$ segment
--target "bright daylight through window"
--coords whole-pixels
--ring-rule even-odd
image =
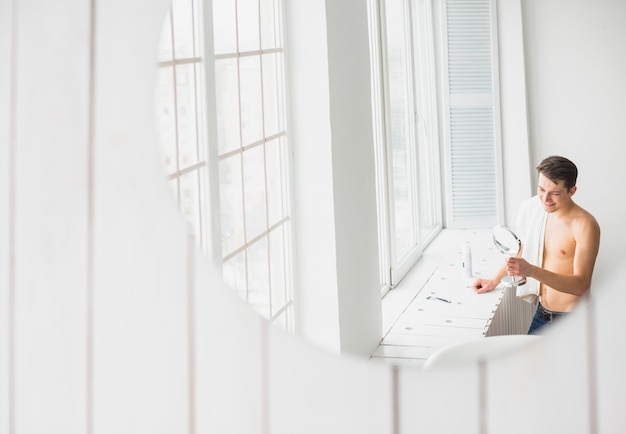
[[[218,232],[221,239],[221,260],[224,280],[261,315],[288,329],[292,323],[291,230],[287,149],[280,0],[241,0],[230,2],[201,2],[193,0],[174,0],[164,26],[159,50],[158,81],[155,92],[159,142],[163,150],[166,170],[180,208],[204,250],[209,252],[212,233]],[[207,73],[214,77],[215,83],[207,83]],[[220,191],[212,192],[211,187],[217,185]],[[209,215],[220,215],[220,219],[211,219]]]

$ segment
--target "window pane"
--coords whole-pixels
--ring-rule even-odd
[[[266,143],[267,184],[268,188],[267,194],[268,196],[268,217],[269,219],[268,226],[274,225],[287,215],[286,192],[284,188],[286,184],[285,174],[284,149],[284,142],[283,138],[279,138]]]
[[[434,152],[431,141],[425,136],[421,142],[422,146],[418,147],[419,157],[419,220],[420,225],[419,229],[420,243],[431,237],[441,222],[440,213],[440,205],[437,193],[437,179],[438,179],[436,167],[437,158]]]
[[[220,155],[237,148],[240,147],[239,97],[239,93],[237,63],[236,59],[222,59],[215,62],[216,86],[216,95],[218,150]]]
[[[260,49],[259,30],[259,12],[258,8],[259,4],[258,0],[237,0],[238,34],[239,52],[254,51]]]
[[[267,242],[267,238],[263,238],[249,247],[248,252],[248,301],[252,306],[257,311],[266,318],[269,318],[270,305],[269,292],[269,274]]]
[[[285,156],[287,143],[285,127],[283,59],[282,52],[260,53],[261,48],[279,50],[281,46],[280,11],[280,0],[224,0],[213,5],[216,88],[217,144],[220,161],[220,193],[223,237],[224,271],[232,279],[238,279],[240,268],[244,274],[246,287],[245,299],[265,317],[270,317],[270,291],[273,279],[278,287],[277,300],[282,306],[290,304],[291,286],[287,279],[290,263],[286,247],[290,242],[290,233],[284,228],[275,228],[282,238],[269,242],[268,223],[270,216],[274,225],[289,219],[287,198],[288,182]],[[286,327],[292,311],[288,308],[278,321]],[[269,249],[273,250],[277,263],[269,256]],[[235,252],[238,263],[234,263]]]
[[[174,1],[172,14],[174,30],[174,51],[176,59],[195,57],[196,55],[194,43],[194,35],[195,25],[193,21],[193,4],[189,1]]]
[[[418,171],[419,179],[418,183],[419,211],[419,240],[422,245],[426,244],[438,230],[441,223],[441,202],[439,192],[439,153],[436,135],[437,127],[435,126],[436,114],[435,104],[436,96],[433,33],[430,20],[430,3],[412,0],[412,9],[413,40],[414,54],[414,69],[416,77],[415,98],[417,110],[420,114],[417,123],[416,131],[418,147]]]
[[[154,92],[155,108],[155,115],[157,122],[157,138],[163,153],[165,172],[170,181],[170,185],[184,218],[188,221],[201,247],[206,248],[205,230],[203,218],[205,211],[207,195],[205,191],[207,171],[203,164],[205,153],[200,141],[204,134],[205,125],[199,110],[201,98],[203,98],[200,70],[201,59],[197,57],[198,38],[197,4],[196,0],[174,0],[163,25],[159,48],[159,60]],[[175,53],[171,50],[174,45]]]
[[[278,0],[261,0],[261,44],[263,49],[269,49],[279,47],[281,44],[280,28],[277,24],[276,15],[278,15],[280,5]]]
[[[197,170],[183,175],[180,179],[180,201],[179,206],[182,213],[186,220],[192,226],[193,232],[198,240],[202,240],[202,234],[200,214],[200,196],[199,173]]]
[[[390,127],[392,187],[391,196],[393,211],[393,220],[395,232],[392,236],[395,242],[394,257],[396,263],[413,247],[417,244],[415,230],[416,217],[414,211],[413,171],[415,162],[411,147],[412,138],[410,132],[413,117],[409,99],[410,92],[409,73],[405,27],[405,14],[403,2],[397,1],[386,1],[386,39],[387,65],[388,76],[387,80]]]
[[[220,205],[222,233],[222,244],[223,254],[227,255],[243,245],[244,241],[243,200],[242,196],[243,192],[241,169],[241,156],[238,154],[221,161],[219,165],[220,189]]]
[[[173,67],[161,67],[157,69],[155,96],[155,105],[157,128],[157,139],[161,147],[166,174],[173,174],[177,169],[176,161],[177,157],[176,150],[176,120],[174,92],[174,71]]]
[[[170,20],[170,12],[168,11],[167,15],[164,22],[161,35],[158,46],[157,59],[159,62],[173,60],[172,45],[171,23]]]
[[[177,94],[178,124],[179,156],[179,167],[182,169],[200,160],[197,133],[197,117],[196,110],[197,106],[196,95],[197,84],[196,82],[195,65],[192,64],[176,65]]]
[[[266,203],[265,180],[265,168],[263,150],[263,146],[257,146],[253,148],[245,151],[243,159],[245,198],[246,239],[250,240],[266,230]]]
[[[215,54],[233,53],[237,52],[237,37],[236,28],[237,24],[236,11],[236,0],[221,0],[212,2],[213,16],[214,40],[214,46]]]
[[[260,56],[241,57],[239,66],[241,93],[241,126],[242,142],[244,146],[258,141],[263,138],[262,86],[261,77]]]
[[[264,110],[264,116],[265,136],[269,137],[283,130],[282,120],[283,114],[283,99],[281,82],[283,82],[282,73],[282,54],[277,53],[267,54],[262,56],[263,66],[263,88]]]

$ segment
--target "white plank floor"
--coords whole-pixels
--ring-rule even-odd
[[[486,294],[476,295],[470,285],[477,276],[491,277],[505,260],[492,244],[490,230],[443,230],[425,251],[423,256],[397,287],[388,292],[383,299],[383,322],[384,332],[382,342],[371,357],[371,361],[422,367],[428,357],[437,350],[451,344],[484,337],[490,321],[503,294],[499,289]],[[473,278],[465,277],[461,266],[463,244],[467,241],[471,242]]]

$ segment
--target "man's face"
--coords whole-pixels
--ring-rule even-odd
[[[546,212],[554,212],[571,202],[571,197],[574,193],[576,188],[575,186],[568,190],[565,188],[563,180],[559,180],[556,184],[542,174],[539,174],[538,183],[538,195],[541,200]]]

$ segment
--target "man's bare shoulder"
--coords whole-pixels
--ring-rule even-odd
[[[576,211],[572,215],[572,221],[575,231],[586,236],[590,236],[594,238],[599,238],[600,234],[600,228],[599,224],[594,216],[589,212],[583,208],[577,205]]]

